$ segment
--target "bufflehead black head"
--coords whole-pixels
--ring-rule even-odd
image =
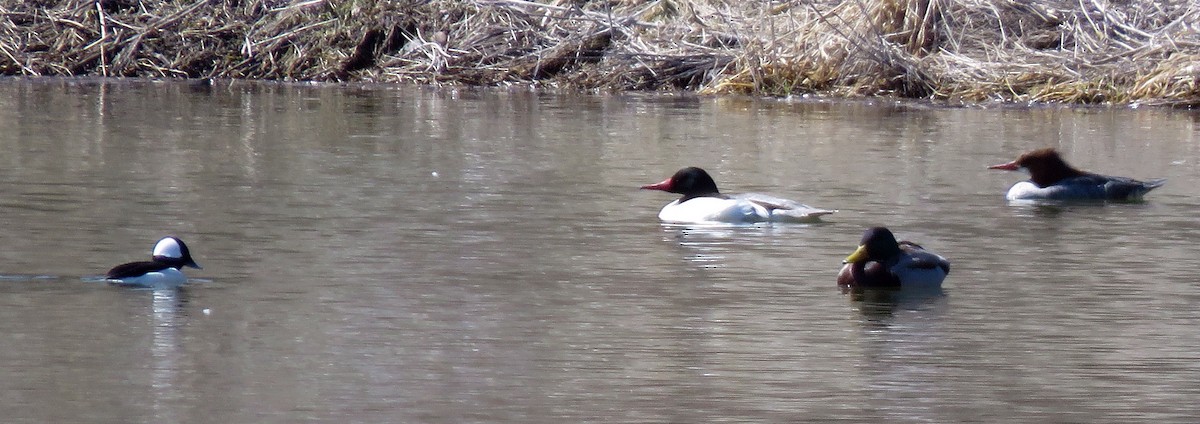
[[[181,268],[184,266],[189,266],[198,269],[203,269],[193,259],[190,255],[189,249],[183,241],[173,236],[168,236],[158,241],[153,249],[152,256],[153,261],[166,263],[175,268]]]

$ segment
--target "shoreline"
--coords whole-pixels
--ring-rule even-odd
[[[1200,106],[1200,25],[1200,7],[1135,3],[1121,5],[1043,0],[1019,4],[998,0],[885,0],[726,4],[717,0],[665,0],[650,2],[592,2],[511,0],[371,2],[296,1],[276,7],[264,0],[248,0],[236,6],[208,1],[69,0],[50,8],[25,3],[0,7],[0,75],[223,79],[479,86],[525,85],[574,91],[635,92],[675,92],[782,97],[913,99],[961,105],[1006,103],[1037,104]]]

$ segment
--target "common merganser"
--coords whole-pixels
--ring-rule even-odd
[[[1072,167],[1063,160],[1057,151],[1052,148],[1044,148],[1025,153],[1012,162],[990,166],[987,168],[1012,171],[1025,170],[1030,174],[1030,180],[1016,183],[1008,191],[1006,196],[1007,200],[1091,200],[1138,201],[1148,192],[1165,184],[1166,179],[1156,179],[1141,181],[1129,178],[1103,175],[1082,171]]]
[[[950,271],[950,263],[943,257],[926,250],[915,243],[907,241],[897,241],[892,232],[884,227],[874,227],[866,230],[863,235],[858,248],[843,261],[843,265],[837,277],[837,282],[840,287],[897,289],[904,288],[939,288]]]
[[[682,197],[666,205],[657,216],[664,222],[677,223],[743,223],[766,222],[791,222],[810,223],[819,221],[821,216],[836,212],[814,208],[794,201],[763,194],[752,193],[735,195],[726,195],[719,192],[715,182],[707,172],[697,167],[687,167],[678,171],[671,177],[659,183],[642,186],[641,189],[664,191],[683,195]]]
[[[153,249],[151,261],[132,262],[119,265],[109,270],[106,275],[106,279],[113,284],[147,287],[178,286],[187,282],[187,278],[179,269],[185,266],[201,269],[191,256],[188,248],[184,242],[178,238],[169,236],[158,241]]]

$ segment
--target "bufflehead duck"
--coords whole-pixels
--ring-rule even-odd
[[[1109,176],[1082,171],[1072,167],[1052,148],[1044,148],[1025,153],[1012,162],[989,166],[989,169],[1007,170],[1011,171],[1024,170],[1030,174],[1030,180],[1016,183],[1008,191],[1005,197],[1009,200],[1092,200],[1137,201],[1150,191],[1165,184],[1166,179],[1156,179],[1141,181],[1125,177]]]
[[[837,277],[838,286],[853,288],[880,288],[889,289],[912,288],[939,288],[950,270],[950,263],[943,257],[925,250],[920,245],[907,241],[897,241],[892,232],[883,226],[866,229],[863,235],[858,248],[843,261],[843,265]]]
[[[657,216],[664,222],[679,223],[742,223],[765,222],[799,222],[806,223],[817,222],[821,216],[834,213],[834,211],[814,208],[794,201],[763,194],[752,193],[732,195],[721,194],[711,176],[703,169],[696,167],[687,167],[678,171],[671,177],[659,183],[642,186],[641,189],[664,191],[683,195],[682,197],[666,205]]]
[[[188,266],[198,269],[202,269],[193,259],[186,244],[181,240],[175,237],[168,236],[158,241],[154,247],[150,261],[131,262],[116,266],[107,272],[106,279],[111,283],[122,285],[141,286],[149,287],[154,286],[174,286],[186,283],[187,278],[180,270],[183,266]]]

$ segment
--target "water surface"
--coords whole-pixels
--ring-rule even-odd
[[[1200,418],[1199,247],[1200,144],[1194,112],[1155,109],[945,108],[882,102],[775,101],[681,96],[586,96],[516,91],[232,83],[12,79],[0,81],[0,222],[7,237],[0,251],[0,392],[7,422],[882,422],[1194,422]],[[715,228],[661,225],[654,217],[671,196],[635,189],[691,164],[709,169],[726,192],[761,191],[840,211],[821,225],[765,225]],[[1141,204],[1036,207],[1008,205],[1002,195],[1021,175],[984,169],[1031,148],[1054,146],[1080,168],[1133,177],[1171,179]],[[869,225],[883,225],[948,257],[955,266],[941,294],[842,295],[833,283],[838,267]],[[187,270],[195,283],[175,291],[129,290],[94,281],[116,263],[144,259],[157,239],[169,233],[185,239],[204,270]]]

